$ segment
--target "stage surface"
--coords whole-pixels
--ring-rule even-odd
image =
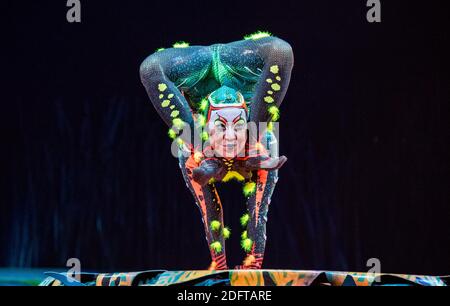
[[[324,271],[289,270],[236,270],[214,271],[202,270],[182,271],[151,270],[147,271],[104,274],[100,273],[83,273],[78,276],[79,280],[69,277],[65,273],[51,272],[46,272],[47,277],[41,282],[39,286],[448,286],[450,276],[434,276],[382,273],[378,274],[354,272]]]

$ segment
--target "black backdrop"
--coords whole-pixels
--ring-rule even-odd
[[[290,88],[281,109],[280,152],[290,158],[280,174],[269,212],[265,268],[348,270],[366,271],[367,258],[379,258],[383,272],[441,274],[450,273],[449,152],[449,74],[447,63],[448,13],[439,2],[382,1],[382,23],[370,25],[366,20],[366,0],[354,1],[300,1],[263,3],[221,2],[206,3],[159,1],[82,1],[82,24],[69,24],[66,20],[66,1],[10,1],[3,4],[4,22],[2,73],[4,87],[2,102],[2,159],[0,225],[0,266],[64,266],[69,257],[79,257],[83,269],[104,270],[178,269],[203,269],[210,263],[199,212],[182,179],[176,159],[171,156],[167,129],[152,107],[140,82],[138,71],[141,61],[156,49],[183,40],[199,45],[233,41],[257,30],[268,30],[293,45],[295,62]],[[219,187],[224,205],[226,223],[231,226],[232,236],[227,245],[231,264],[238,264],[244,254],[239,248],[239,216],[244,212],[244,201],[239,184]]]

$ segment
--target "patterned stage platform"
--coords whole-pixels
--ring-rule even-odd
[[[326,271],[280,270],[237,270],[215,271],[200,270],[192,271],[176,271],[153,270],[147,271],[105,274],[93,273],[81,273],[79,282],[63,273],[47,272],[47,277],[39,286],[448,286],[450,276],[432,276],[380,273],[382,274],[348,272]]]

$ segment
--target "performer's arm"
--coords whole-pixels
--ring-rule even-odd
[[[275,37],[268,37],[255,40],[250,40],[249,43],[252,43],[264,60],[264,66],[259,80],[255,88],[255,93],[252,100],[252,106],[250,114],[250,121],[259,122],[270,121],[273,115],[269,109],[272,106],[279,107],[284,99],[290,80],[291,73],[294,61],[293,52],[291,46],[283,40]]]

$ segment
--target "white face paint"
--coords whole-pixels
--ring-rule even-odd
[[[238,156],[244,156],[244,151],[247,138],[247,121],[245,109],[234,107],[227,107],[217,110],[211,111],[209,123],[208,121],[209,137],[210,143],[214,150],[216,157],[234,158]]]

